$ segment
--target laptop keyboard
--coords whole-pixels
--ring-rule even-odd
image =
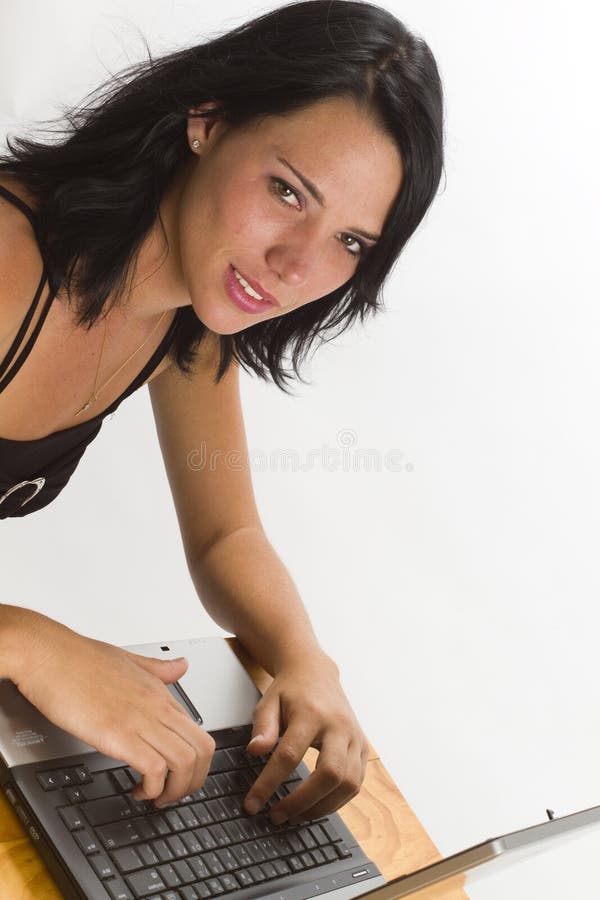
[[[314,869],[327,863],[351,857],[351,852],[330,820],[325,817],[302,826],[274,825],[264,812],[249,817],[242,809],[242,800],[269,757],[249,757],[242,745],[215,750],[209,774],[202,789],[158,811],[151,801],[134,801],[129,792],[140,775],[127,766],[91,773],[84,765],[36,773],[43,790],[62,790],[66,803],[57,807],[57,811],[112,900],[135,900],[151,896],[171,900],[192,900],[225,895],[245,887],[260,885],[279,877]],[[302,776],[295,770],[283,783],[265,806],[266,811],[292,791]]]

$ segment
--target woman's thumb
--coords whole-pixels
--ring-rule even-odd
[[[131,654],[134,658],[135,662],[147,671],[161,679],[166,684],[174,682],[184,674],[189,664],[187,658],[181,657],[174,659],[159,659],[151,657],[147,657],[136,654]]]

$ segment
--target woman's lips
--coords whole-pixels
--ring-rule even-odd
[[[262,313],[276,305],[274,300],[269,299],[271,295],[263,294],[259,286],[240,272],[240,273],[255,291],[266,298],[263,300],[257,300],[246,293],[246,292],[234,274],[233,266],[230,264],[226,270],[224,281],[226,291],[230,299],[241,309],[252,314],[258,314]]]

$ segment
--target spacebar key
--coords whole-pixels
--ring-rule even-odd
[[[168,889],[157,870],[155,869],[149,869],[128,875],[126,879],[135,894],[136,898],[144,898],[152,895],[162,890]]]

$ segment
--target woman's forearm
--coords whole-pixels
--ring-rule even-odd
[[[275,675],[285,662],[314,653],[323,655],[323,651],[318,642],[299,594],[287,570],[264,534],[258,530],[248,528],[236,531],[213,545],[204,556],[190,562],[190,572],[200,599],[211,616],[223,629],[236,635],[252,656],[269,674]]]

